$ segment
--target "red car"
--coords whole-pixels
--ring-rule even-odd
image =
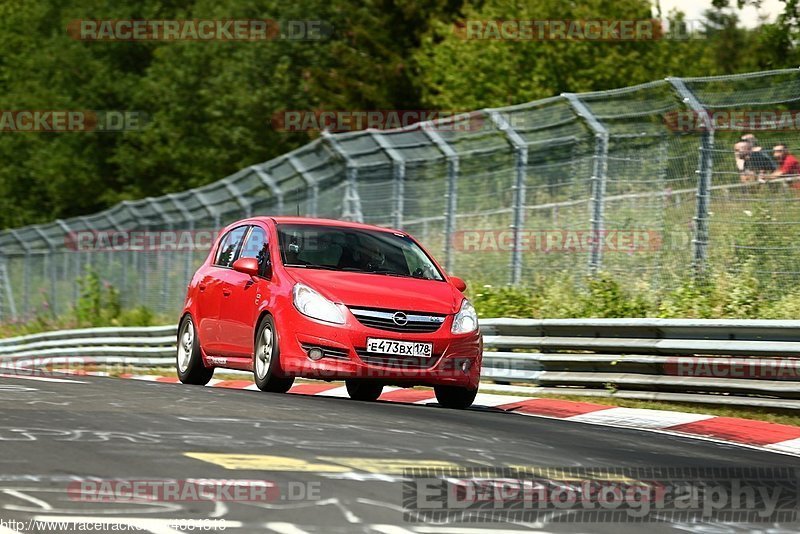
[[[236,222],[222,230],[209,255],[191,280],[178,330],[177,373],[183,384],[207,384],[217,367],[252,371],[259,390],[286,393],[296,377],[344,381],[351,399],[376,400],[385,385],[432,386],[440,405],[455,408],[469,407],[477,394],[482,356],[482,344],[476,312],[464,295],[465,285],[461,279],[449,276],[407,232],[355,223],[296,217],[257,217]]]

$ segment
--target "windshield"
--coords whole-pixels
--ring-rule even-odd
[[[431,260],[411,238],[401,234],[344,227],[295,224],[281,224],[277,227],[282,260],[286,267],[296,267],[371,273],[395,276],[401,276],[442,281],[443,277]]]

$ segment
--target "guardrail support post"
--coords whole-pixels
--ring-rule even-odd
[[[693,254],[693,267],[696,276],[700,276],[704,273],[707,262],[707,251],[709,243],[709,211],[711,180],[713,171],[714,129],[710,121],[699,120],[705,127],[702,133],[697,173],[698,177],[696,200],[696,211],[694,219]],[[689,89],[681,78],[668,78],[668,80],[678,93],[688,107],[702,119],[708,117],[707,112],[694,93]]]
[[[515,151],[515,172],[514,197],[512,231],[513,235],[513,246],[511,264],[511,277],[510,281],[512,285],[517,285],[521,282],[522,274],[522,246],[521,233],[524,226],[524,211],[526,192],[526,178],[528,158],[528,147],[524,140],[498,111],[487,111],[495,126],[505,134]]]

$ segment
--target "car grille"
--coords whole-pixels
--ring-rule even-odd
[[[424,357],[398,356],[367,352],[365,349],[356,349],[356,353],[365,364],[402,369],[425,369],[433,367],[439,359],[439,355],[435,355],[429,358]]]
[[[421,312],[413,312],[367,309],[354,308],[349,309],[361,324],[368,327],[394,332],[413,333],[429,333],[437,331],[445,321],[445,315],[435,314],[428,314]],[[395,318],[400,319],[395,322]],[[401,321],[405,317],[405,322]]]
[[[307,355],[312,348],[317,348],[323,351],[324,358],[328,358],[340,360],[348,360],[350,359],[348,350],[344,349],[335,348],[318,345],[302,343],[301,346]]]

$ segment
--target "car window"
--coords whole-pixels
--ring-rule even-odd
[[[268,268],[270,264],[270,260],[267,236],[266,232],[260,227],[254,225],[247,239],[240,255],[241,258],[257,258],[259,266],[259,276],[266,277],[268,273]]]
[[[280,224],[277,228],[280,249],[284,265],[294,267],[360,272],[438,280],[444,280],[443,276],[423,250],[409,237],[403,234],[367,229],[338,226],[295,224]]]
[[[220,243],[216,258],[214,264],[221,267],[231,267],[236,259],[242,240],[248,227],[242,226],[234,229],[227,233]]]

